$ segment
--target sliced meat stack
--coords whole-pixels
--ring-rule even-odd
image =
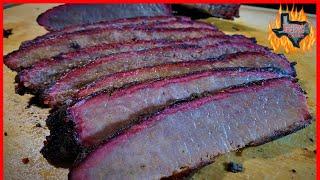
[[[176,100],[189,98],[188,97],[206,92],[212,92],[221,90],[234,85],[238,85],[249,82],[274,78],[283,77],[284,75],[261,70],[257,70],[238,68],[233,68],[229,70],[212,70],[191,74],[184,76],[165,79],[152,82],[147,82],[135,85],[128,88],[123,88],[116,91],[111,94],[103,93],[81,101],[68,108],[67,111],[59,112],[49,118],[48,126],[51,130],[51,136],[47,137],[48,143],[42,151],[46,158],[55,163],[60,163],[65,161],[65,159],[72,160],[82,151],[86,149],[97,145],[108,138],[113,136],[123,129],[138,121],[139,117],[153,112],[168,105]],[[70,128],[62,129],[61,126]]]
[[[112,56],[105,57],[85,66],[73,70],[62,77],[51,87],[43,93],[43,97],[45,104],[52,106],[60,105],[71,100],[80,88],[87,84],[94,82],[99,78],[119,72],[146,67],[170,63],[174,63],[186,61],[196,61],[209,59],[213,62],[228,61],[228,59],[215,60],[220,56],[224,55],[227,53],[250,51],[257,51],[266,52],[264,48],[251,46],[253,44],[239,43],[232,43],[229,42],[211,46],[200,47],[200,48],[190,46],[184,47],[175,47],[155,48],[150,50],[133,52],[120,53]],[[283,61],[282,57],[276,56],[274,59],[275,63],[275,67],[279,67],[289,74],[293,73],[289,63]],[[262,67],[268,67],[268,64]],[[273,57],[269,56],[270,60]],[[228,66],[233,67],[233,64]],[[216,67],[220,67],[217,64]]]
[[[308,112],[305,95],[297,83],[294,66],[283,55],[275,54],[265,47],[256,44],[254,39],[239,35],[226,35],[211,24],[191,20],[185,17],[157,16],[121,19],[68,27],[58,31],[48,33],[33,40],[24,42],[18,50],[5,56],[5,65],[18,72],[16,80],[18,84],[17,90],[36,94],[43,103],[55,109],[46,121],[51,132],[41,152],[48,161],[56,166],[71,168],[70,175],[71,179],[157,179],[165,177],[181,176],[210,162],[218,155],[247,146],[261,144],[293,132],[304,127],[310,123],[311,117]],[[65,25],[56,25],[59,29]]]
[[[58,78],[63,74],[73,69],[84,65],[96,60],[101,57],[108,55],[124,52],[137,51],[145,50],[157,47],[178,46],[178,45],[182,48],[187,45],[190,45],[202,47],[208,45],[214,45],[220,42],[230,42],[234,41],[248,43],[254,40],[247,38],[243,36],[231,36],[227,37],[218,35],[220,36],[210,36],[198,38],[193,38],[184,40],[170,41],[161,40],[141,41],[132,41],[124,43],[102,44],[81,49],[81,51],[79,51],[62,54],[57,57],[40,61],[36,63],[30,68],[19,73],[19,79],[20,86],[26,87],[31,91],[42,89],[51,84]]]
[[[219,93],[215,93],[193,100],[170,106],[144,119],[142,123],[136,124],[108,142],[102,145],[88,156],[82,163],[71,169],[69,179],[96,179],[102,177],[106,179],[159,179],[165,177],[178,177],[190,171],[201,167],[214,161],[214,158],[221,154],[247,146],[260,144],[293,132],[302,128],[309,124],[310,118],[307,108],[305,98],[298,85],[287,79],[278,79],[247,86],[232,88]]]
[[[168,40],[178,40],[182,39],[202,37],[206,35],[223,35],[223,33],[207,27],[208,25],[204,23],[190,23],[190,21],[173,21],[157,24],[143,25],[131,27],[104,27],[78,31],[71,33],[65,33],[56,37],[50,38],[44,41],[36,42],[32,43],[32,42],[27,43],[28,45],[23,46],[17,51],[11,53],[5,57],[5,62],[8,67],[14,70],[19,70],[30,67],[34,63],[40,61],[45,58],[48,58],[60,55],[62,53],[70,52],[79,50],[82,47],[86,47],[96,45],[102,43],[116,43],[139,40],[157,40],[161,39]]]
[[[42,26],[49,31],[59,31],[70,30],[80,25],[87,24],[100,25],[99,22],[108,21],[116,19],[127,18],[131,18],[145,16],[145,17],[162,16],[168,16],[172,15],[171,5],[167,4],[64,4],[66,5],[61,5],[48,10],[40,15],[37,19],[38,24]],[[197,13],[202,13],[210,16],[227,19],[232,19],[235,17],[239,17],[239,10],[240,4],[183,4],[179,5],[173,5],[174,10],[180,14],[189,15],[192,17],[197,14],[192,11],[197,11]],[[180,8],[185,6],[185,9]]]
[[[44,26],[47,30],[54,31],[61,30],[67,27],[74,25],[78,25],[90,23],[95,23],[101,21],[114,20],[112,19],[130,18],[140,16],[152,16],[171,15],[171,9],[170,5],[158,4],[67,4],[65,5],[57,6],[41,14],[37,19],[38,24]]]

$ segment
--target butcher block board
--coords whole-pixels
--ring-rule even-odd
[[[196,179],[294,179],[315,179],[315,123],[312,123],[309,127],[296,133],[258,147],[253,147],[247,148],[239,152],[234,152],[226,154],[217,158],[215,163],[203,168],[193,175],[191,178]],[[5,179],[67,179],[68,170],[51,166],[39,153],[46,135],[50,133],[45,125],[45,120],[48,115],[49,109],[39,107],[35,105],[31,95],[26,95],[22,96],[15,94],[14,84],[14,80],[16,73],[4,67],[3,71],[4,81],[4,131],[8,134],[4,138],[5,168]],[[58,4],[26,4],[17,6],[4,10],[4,29],[12,28],[13,34],[8,39],[4,39],[4,55],[17,49],[22,41],[29,40],[47,32],[35,22],[37,17],[40,13]],[[268,46],[267,35],[267,28],[268,22],[274,18],[276,11],[250,7],[246,6],[241,6],[240,11],[240,17],[234,21],[229,21],[212,18],[206,20],[216,25],[220,29],[229,34],[242,34],[251,37],[256,37],[259,44]],[[315,115],[316,71],[316,48],[314,47],[311,51],[304,53],[299,53],[286,55],[290,61],[295,61],[299,64],[296,65],[299,81],[304,90],[308,93],[308,104],[313,115]],[[242,163],[244,167],[244,172],[238,173],[233,173],[225,171],[225,163],[231,161]],[[309,16],[309,20],[315,25],[315,16]],[[30,163],[24,164],[21,160],[28,157]],[[41,127],[36,127],[37,122],[41,124]]]

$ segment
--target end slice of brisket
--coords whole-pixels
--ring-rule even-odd
[[[142,122],[131,127],[101,146],[90,154],[77,166],[71,169],[69,176],[70,179],[158,179],[165,177],[178,177],[188,171],[193,170],[212,162],[219,155],[248,146],[267,142],[296,131],[308,125],[311,119],[307,106],[305,97],[298,84],[288,79],[269,80],[258,84],[228,89],[222,92],[210,94],[197,99],[172,106],[142,120]]]
[[[186,39],[173,41],[159,40],[146,41],[142,40],[128,42],[122,43],[102,44],[86,48],[79,49],[79,51],[62,54],[57,57],[45,60],[42,60],[32,65],[32,67],[19,72],[18,77],[19,88],[27,89],[27,91],[36,93],[40,91],[40,92],[64,74],[72,69],[82,66],[98,59],[101,57],[114,54],[123,52],[138,51],[149,49],[157,47],[161,47],[181,45],[193,45],[202,47],[203,46],[216,44],[220,42],[230,41],[231,42],[245,42],[247,43],[254,42],[254,39],[239,35],[228,36],[224,35],[220,36],[208,36],[197,38]]]
[[[191,96],[195,97],[199,94],[217,91],[236,85],[274,78],[284,77],[284,75],[271,72],[264,69],[229,68],[231,69],[222,69],[205,71],[187,74],[187,75],[150,81],[138,84],[125,88],[118,89],[111,94],[107,93],[103,93],[84,99],[70,107],[64,112],[59,112],[48,119],[47,124],[51,131],[51,135],[47,138],[47,142],[42,152],[47,159],[54,164],[60,164],[66,161],[76,157],[82,151],[89,148],[95,147],[103,141],[118,134],[122,130],[138,122],[141,116],[152,113],[162,108],[179,100],[186,99]]]
[[[172,14],[170,5],[160,4],[64,4],[66,5],[61,5],[48,10],[38,16],[37,21],[39,25],[44,26],[47,30],[52,31],[56,31],[61,30],[67,27],[77,25],[86,24],[90,23],[90,24],[102,21],[143,16],[168,16]]]

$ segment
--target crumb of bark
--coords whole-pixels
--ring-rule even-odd
[[[259,152],[260,152],[264,151],[261,149],[256,150]]]
[[[4,38],[9,38],[9,36],[13,34],[12,31],[12,29],[3,29],[3,34]]]
[[[8,135],[7,132],[4,132],[4,136],[7,136]]]
[[[296,170],[294,169],[290,170],[294,173],[296,173]]]
[[[78,43],[74,42],[73,41],[70,45],[70,47],[76,50],[80,49],[81,47]]]
[[[242,156],[243,149],[239,149],[235,152],[236,156]]]
[[[226,162],[225,167],[228,172],[238,173],[239,172],[243,172],[243,165],[239,163],[231,162],[227,163]]]
[[[59,54],[52,57],[54,59],[58,60],[63,59],[63,53],[59,53]]]
[[[232,26],[234,27],[231,28],[237,31],[241,30],[240,29],[236,27]]]
[[[29,162],[29,158],[23,158],[22,160],[23,164],[28,164]]]
[[[40,123],[36,123],[36,127],[42,127]]]
[[[315,153],[313,154],[316,154],[316,150],[312,151]]]

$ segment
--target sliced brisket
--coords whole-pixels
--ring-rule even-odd
[[[289,63],[283,57],[273,54],[263,47],[250,43],[223,42],[216,45],[200,47],[187,46],[179,47],[169,47],[155,48],[147,50],[135,52],[125,52],[102,58],[84,66],[73,70],[69,72],[62,77],[51,87],[45,91],[43,96],[46,104],[56,105],[64,102],[72,97],[79,89],[101,77],[115,73],[139,68],[160,65],[160,64],[200,60],[213,59],[212,61],[217,60],[218,57],[226,54],[249,51],[259,52],[266,52],[276,59],[280,64],[286,65],[285,70],[292,71]]]
[[[72,26],[59,31],[50,32],[44,35],[40,36],[33,40],[23,42],[20,47],[25,47],[29,46],[33,44],[39,43],[46,40],[63,35],[63,34],[86,30],[99,28],[118,27],[132,27],[147,26],[161,23],[177,21],[190,21],[191,19],[187,17],[167,16],[158,16],[154,17],[140,17],[124,19],[118,19],[110,21],[102,21],[97,23],[91,24],[87,24]],[[218,29],[216,27],[212,26],[211,27],[211,28]]]
[[[295,74],[294,69],[289,69],[288,64],[282,64],[275,58],[262,52],[241,52],[239,53],[231,54],[227,56],[224,56],[222,61],[213,61],[207,60],[188,62],[182,62],[170,64],[166,64],[152,67],[148,67],[127,71],[122,72],[104,76],[85,86],[78,91],[73,98],[74,100],[78,100],[97,93],[102,91],[111,92],[116,88],[119,88],[127,84],[136,82],[140,82],[152,79],[162,78],[167,77],[205,70],[219,68],[234,68],[238,67],[255,68],[269,68],[279,74],[286,74],[290,73]]]
[[[142,25],[138,27],[111,27],[90,29],[66,34],[35,43],[30,43],[30,46],[22,47],[20,49],[5,56],[5,62],[8,67],[15,70],[18,70],[29,67],[34,63],[41,60],[41,59],[53,57],[63,53],[79,50],[80,48],[92,46],[104,43],[108,43],[123,42],[135,40],[155,40],[159,39],[174,40],[180,39],[201,37],[207,35],[222,35],[222,32],[214,30],[211,25],[205,23],[193,21],[174,21],[170,22],[164,22],[146,26]]]
[[[135,40],[157,40],[161,39],[168,40],[175,40],[201,37],[211,35],[223,35],[222,32],[206,28],[198,28],[194,27],[184,28],[171,28],[169,21],[167,24],[163,23],[158,26],[166,28],[157,28],[158,25],[152,28],[144,27],[130,27],[120,28],[114,27],[110,28],[87,30],[76,32],[69,34],[65,34],[61,36],[38,43],[32,44],[28,47],[24,47],[5,56],[4,61],[8,67],[14,70],[20,70],[29,67],[36,62],[40,61],[42,59],[58,56],[59,54],[79,50],[79,48],[87,47],[97,45],[103,43],[110,43],[123,42]],[[189,26],[194,26],[186,22],[180,22],[182,27]],[[177,27],[179,23],[177,22],[172,24],[173,27]]]
[[[197,99],[172,106],[142,120],[140,124],[135,125],[101,146],[90,154],[77,166],[71,169],[69,176],[70,179],[141,179],[159,179],[165,177],[178,176],[212,162],[219,155],[247,146],[261,144],[296,131],[308,125],[311,119],[307,106],[305,97],[298,84],[286,79],[278,79],[265,82],[257,85],[235,88],[218,93],[208,95]]]
[[[102,21],[118,19],[125,18],[129,18],[143,16],[168,16],[172,14],[170,5],[160,4],[68,4],[64,5],[61,5],[48,10],[40,15],[37,19],[38,24],[45,27],[48,31],[54,31],[61,30],[67,27],[75,25],[79,25],[83,24],[94,23]]]
[[[180,99],[184,99],[194,94],[200,94],[206,92],[211,92],[220,90],[232,86],[259,80],[282,77],[283,75],[259,69],[232,68],[230,69],[224,69],[204,71],[183,76],[175,77],[138,84],[125,88],[119,89],[111,94],[107,93],[103,93],[80,101],[67,109],[63,118],[58,115],[50,117],[47,124],[51,130],[51,136],[48,137],[47,143],[42,152],[47,159],[51,162],[61,160],[62,156],[65,159],[71,159],[69,156],[77,149],[93,147],[99,144],[103,141],[117,134],[120,130],[125,128],[136,122],[140,116],[151,113],[171,103]],[[62,128],[64,127],[70,127],[69,131]],[[70,144],[77,144],[70,147]],[[72,138],[73,142],[69,143]]]
[[[25,88],[32,92],[36,92],[40,91],[45,88],[66,72],[77,67],[82,66],[90,62],[95,60],[100,57],[116,53],[134,51],[143,50],[158,47],[181,45],[185,44],[188,45],[195,45],[199,46],[212,45],[216,44],[220,42],[228,41],[233,42],[245,42],[249,43],[254,41],[254,39],[247,38],[244,36],[239,35],[229,36],[224,35],[222,36],[209,36],[198,38],[188,39],[173,41],[155,40],[157,41],[133,41],[124,43],[102,44],[95,46],[82,49],[78,51],[69,53],[63,54],[58,57],[40,61],[32,66],[32,68],[26,69],[20,72],[18,75],[19,86]]]

